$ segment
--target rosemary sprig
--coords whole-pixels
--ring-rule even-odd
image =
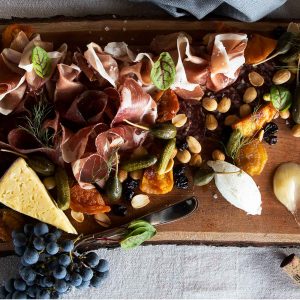
[[[51,112],[52,111],[52,107],[42,95],[41,98],[33,107],[31,112],[31,116],[26,116],[25,118],[26,124],[25,126],[21,126],[19,127],[25,130],[30,134],[34,136],[44,147],[50,147],[50,149],[53,145],[53,139],[54,135],[53,134],[49,129],[50,128],[43,128],[43,124]]]

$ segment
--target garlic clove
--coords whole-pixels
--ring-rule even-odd
[[[234,165],[224,161],[216,160],[218,161],[208,161],[207,164],[216,172],[214,177],[216,186],[224,198],[233,205],[243,210],[248,214],[255,215],[260,215],[262,210],[261,205],[261,195],[259,190],[257,186],[252,177]]]
[[[143,207],[149,204],[150,202],[149,196],[144,194],[140,194],[136,195],[132,198],[131,203],[131,204],[133,208],[138,209]]]
[[[297,211],[300,206],[300,165],[296,163],[288,162],[280,165],[277,169],[274,175],[273,180],[273,187],[274,193],[277,198],[295,217],[298,225],[300,220],[297,220]]]

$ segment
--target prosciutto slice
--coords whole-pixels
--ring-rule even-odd
[[[56,103],[56,107],[61,111],[66,111],[77,96],[81,94],[86,88],[82,83],[77,80],[81,71],[79,67],[73,64],[72,65],[58,64],[57,68],[59,75],[59,77],[56,83],[56,87],[54,95],[54,100]]]
[[[211,57],[210,70],[210,75],[208,79],[207,86],[210,90],[215,91],[221,90],[234,82],[238,77],[240,69],[245,62],[244,51],[247,45],[247,34],[224,33],[226,34],[219,34],[215,36],[213,48]]]
[[[79,96],[75,99],[68,110],[64,116],[64,118],[72,122],[82,126],[85,126],[89,124],[94,124],[99,123],[101,119],[107,105],[108,97],[106,93],[100,91],[94,90],[86,90]]]
[[[124,83],[120,90],[120,106],[115,117],[112,122],[112,126],[122,122],[126,119],[132,122],[137,123],[149,124],[150,125],[154,124],[157,117],[157,106],[155,102],[150,95],[146,93],[138,83],[134,79],[127,78]]]
[[[118,79],[119,73],[118,65],[115,59],[110,55],[105,53],[100,46],[95,43],[91,43],[87,45],[88,50],[84,52],[84,56],[88,63],[101,77],[105,79],[114,87],[116,87],[116,83]]]

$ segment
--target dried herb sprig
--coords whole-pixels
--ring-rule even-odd
[[[43,128],[43,124],[52,111],[52,107],[49,103],[44,95],[42,95],[37,103],[33,105],[30,116],[25,116],[26,125],[19,127],[25,130],[30,134],[34,136],[44,147],[49,147],[49,148],[53,147],[53,141],[54,135],[49,128]]]

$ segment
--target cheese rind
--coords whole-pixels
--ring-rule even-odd
[[[23,158],[18,158],[7,171],[0,180],[0,202],[14,210],[54,226],[68,233],[78,234],[63,211],[56,206],[45,187],[37,175],[27,164]]]

